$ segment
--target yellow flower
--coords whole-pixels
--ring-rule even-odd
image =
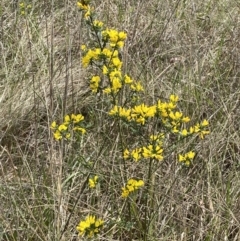
[[[86,220],[80,221],[80,222],[78,226],[76,228],[79,233],[79,235],[89,237],[87,238],[91,238],[97,234],[103,228],[104,222],[102,219],[98,219],[94,216],[93,215],[89,215],[84,219]]]
[[[190,127],[189,129],[189,133],[192,134],[194,133],[194,127]]]
[[[98,219],[97,219],[95,223],[95,226],[98,227],[102,226],[104,222],[102,221],[104,220]]]
[[[53,121],[51,125],[51,129],[56,129],[57,127],[56,121]]]
[[[121,194],[122,198],[127,198],[128,197],[130,192],[129,191],[129,190],[124,187],[122,189],[122,196]]]
[[[110,87],[106,87],[103,91],[103,93],[107,94],[111,93],[111,88]]]
[[[116,77],[119,78],[123,77],[122,76],[122,75],[121,71],[120,71],[116,69],[112,70],[114,71],[111,71],[109,75],[110,79],[111,80]]]
[[[113,53],[110,49],[106,48],[104,48],[101,53],[103,55],[108,58],[111,58],[113,54]]]
[[[173,126],[172,132],[175,133],[179,133],[179,129],[178,131],[176,124],[175,126]]]
[[[119,32],[118,36],[120,41],[122,41],[126,39],[127,38],[127,34],[125,32],[121,31],[122,32]]]
[[[95,188],[98,182],[98,176],[97,175],[95,176],[94,177],[89,179],[89,187],[91,188]]]
[[[101,80],[99,76],[93,76],[90,81],[90,87],[92,91],[92,92],[96,93],[98,91],[99,85],[99,84]]]
[[[118,57],[114,57],[113,59],[112,57],[112,65],[118,69],[121,69],[122,65],[122,63]]]
[[[110,42],[110,44],[116,44],[118,40],[118,31],[113,29],[108,29],[110,30],[103,31],[102,34],[103,34],[104,40],[109,40]]]
[[[70,116],[68,115],[67,114],[64,118],[64,124],[67,125],[69,124],[71,120],[70,121]]]
[[[130,153],[128,149],[125,149],[123,153],[123,157],[124,159],[128,159],[130,157]]]
[[[209,122],[205,119],[204,119],[201,124],[201,126],[203,126],[204,127],[209,125]]]
[[[73,123],[78,123],[83,120],[84,120],[84,116],[80,114],[74,115],[76,114],[72,114],[71,117],[71,118],[73,121]]]
[[[190,121],[190,118],[188,117],[183,117],[182,120],[183,123],[186,123]]]
[[[111,57],[119,57],[119,53],[118,50],[114,50],[113,52],[113,56]]]
[[[119,116],[124,118],[128,120],[129,122],[131,119],[131,110],[129,109],[125,109],[127,108],[120,107],[119,110]]]
[[[113,93],[117,93],[122,87],[121,80],[118,78],[116,77],[112,79],[112,88],[111,88],[113,92]]]
[[[81,45],[81,49],[82,51],[86,51],[87,49],[86,45]]]
[[[191,134],[195,133],[199,133],[198,134],[201,139],[204,139],[205,135],[209,134],[210,132],[209,130],[205,130],[205,127],[209,125],[208,121],[206,120],[204,120],[201,124],[197,123],[195,126],[191,127],[190,127],[189,131]]]
[[[74,131],[78,131],[82,133],[83,134],[87,133],[86,132],[86,129],[79,127],[74,127],[73,129]]]
[[[152,135],[150,136],[150,140],[151,140],[158,143],[160,145],[161,142],[162,144],[162,141],[165,137],[166,136],[162,133],[160,133],[156,135]]]
[[[124,78],[124,82],[125,84],[129,84],[133,83],[133,80],[127,75],[125,75]]]
[[[181,162],[185,161],[186,158],[184,158],[186,157],[180,154],[179,154],[178,158],[180,163]]]
[[[84,116],[80,114],[74,115],[76,114],[73,114],[69,115],[65,115],[64,118],[64,122],[59,125],[57,125],[56,121],[53,121],[50,128],[54,130],[54,131],[53,135],[56,140],[59,140],[63,138],[68,139],[70,139],[72,135],[72,131],[77,131],[82,133],[83,134],[87,133],[85,132],[87,131],[83,128],[79,126],[76,126],[76,123],[77,124],[83,120],[84,120]]]
[[[89,49],[88,51],[82,59],[83,66],[86,67],[91,63],[92,63],[93,60],[98,60],[101,53],[101,49],[99,48],[95,48],[97,49]]]
[[[121,48],[123,48],[124,44],[124,41],[118,41],[116,45],[116,47]]]
[[[139,189],[137,188],[144,186],[144,184],[143,180],[137,180],[139,181],[135,182],[135,189]]]
[[[188,131],[185,129],[184,128],[181,132],[182,137],[183,136],[187,136],[188,135]]]
[[[176,113],[175,111],[175,113],[171,111],[169,114],[169,117],[173,120],[180,120],[181,116],[182,118],[182,113],[177,111]]]
[[[170,101],[174,103],[176,103],[178,100],[178,96],[176,95],[172,95],[174,94],[170,95]]]
[[[187,153],[187,157],[190,159],[193,159],[195,157],[195,153],[192,151],[191,151]]]
[[[146,118],[153,117],[155,117],[154,116],[156,112],[156,106],[151,106],[149,107],[144,104],[142,104],[137,106],[136,106],[132,109],[131,114],[132,120],[136,121],[136,122],[141,124],[144,125],[145,123]]]
[[[130,193],[136,191],[134,190],[138,190],[140,187],[144,186],[144,184],[143,180],[141,180],[129,179],[126,186],[124,187],[122,187],[122,197],[124,198],[128,197]]]
[[[200,132],[200,126],[201,125],[197,124],[193,127],[194,129],[195,134],[196,133]]]
[[[140,148],[136,148],[138,149],[132,150],[131,154],[132,158],[136,161],[139,161],[141,159],[141,155],[142,149]]]
[[[103,72],[104,75],[108,74],[109,71],[107,67],[106,66],[105,64],[103,67],[102,73]]]
[[[193,160],[195,156],[195,152],[191,151],[183,155],[181,154],[178,155],[178,161],[186,165],[187,166],[189,166],[190,165],[192,160]]]
[[[160,161],[163,160],[163,154],[162,156],[163,150],[159,145],[154,146],[152,145],[148,145],[147,147],[143,147],[143,154],[142,152],[143,157],[148,158],[154,158]]]
[[[53,133],[55,139],[58,140],[62,139],[62,137],[61,133],[57,130],[57,131]]]
[[[99,28],[101,28],[103,26],[103,22],[96,20],[93,21],[93,26]]]
[[[86,13],[85,12],[84,18],[87,19],[88,19],[88,18],[91,14],[91,10],[90,7]]]
[[[58,129],[61,133],[61,131],[66,131],[68,128],[66,125],[62,124],[60,125],[59,125]]]
[[[89,9],[89,5],[88,5],[87,1],[80,1],[82,2],[77,2],[77,6],[81,9],[79,10],[83,10],[87,11]]]
[[[107,42],[108,41],[110,42],[110,46],[113,48],[119,48],[123,47],[124,43],[125,38],[126,40],[127,34],[124,32],[118,32],[117,30],[113,29],[108,29],[102,32],[103,37],[103,41]]]
[[[112,108],[113,109],[109,111],[109,115],[117,115],[118,113],[118,109],[120,108],[116,105]]]
[[[130,86],[132,90],[136,91],[137,92],[145,91],[144,90],[144,89],[140,82],[133,82],[131,86]]]
[[[66,139],[70,139],[71,135],[70,133],[66,133],[65,137]]]
[[[201,130],[199,135],[201,139],[204,139],[205,135],[209,134],[211,132],[207,130],[208,131],[204,130]]]

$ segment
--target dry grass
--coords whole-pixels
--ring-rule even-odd
[[[81,67],[80,45],[87,41],[89,36],[74,1],[32,1],[32,8],[29,14],[24,17],[20,15],[18,6],[3,0],[0,4],[0,103],[1,107],[0,126],[0,203],[0,241],[21,240],[77,240],[75,228],[80,218],[88,212],[92,199],[86,188],[86,182],[94,166],[94,172],[102,175],[104,192],[98,198],[98,205],[94,211],[106,218],[118,212],[121,202],[118,190],[113,189],[121,179],[121,174],[116,172],[117,166],[119,136],[109,128],[110,123],[100,123],[104,112],[104,103],[96,103],[95,97],[90,94],[86,83],[87,73]],[[240,66],[240,6],[237,0],[167,1],[114,1],[94,1],[99,17],[109,26],[128,32],[128,39],[123,54],[124,70],[134,78],[142,80],[147,91],[145,99],[148,103],[154,103],[158,97],[165,98],[171,93],[178,94],[181,99],[180,108],[197,122],[207,117],[211,124],[211,135],[197,147],[199,154],[192,168],[179,170],[171,156],[163,163],[156,179],[159,186],[156,223],[157,234],[148,240],[180,240],[184,241],[223,240],[236,241],[240,239],[240,136],[239,132]],[[52,140],[49,125],[53,119],[61,119],[65,113],[82,112],[86,117],[89,127],[89,133],[79,149],[76,144],[60,146]],[[117,237],[113,234],[118,232],[113,228],[112,234],[100,240],[129,240],[127,236]],[[109,202],[115,203],[114,207],[109,207]],[[89,160],[94,160],[94,164],[89,164]],[[111,190],[112,196],[107,196]]]

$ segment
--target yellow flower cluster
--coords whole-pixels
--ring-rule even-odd
[[[93,21],[94,30],[96,28],[101,29],[103,26],[104,25],[103,22],[96,20]]]
[[[124,187],[122,187],[122,196],[123,198],[127,198],[128,197],[130,193],[134,192],[134,191],[139,189],[140,187],[144,186],[144,184],[143,180],[141,180],[129,179],[126,186]]]
[[[125,32],[118,32],[117,30],[113,29],[108,29],[102,32],[103,40],[105,42],[109,42],[111,47],[114,48],[122,48],[124,45],[124,40],[126,39],[127,35]]]
[[[183,113],[175,110],[177,108],[178,96],[174,95],[170,95],[169,100],[168,102],[163,102],[160,100],[158,100],[157,107],[157,116],[161,119],[162,123],[174,133],[179,133],[183,123],[186,123],[190,121],[190,118],[186,116],[183,116]]]
[[[79,233],[79,235],[89,237],[87,238],[92,238],[94,236],[98,233],[99,233],[99,230],[103,228],[104,221],[102,219],[98,219],[94,216],[92,215],[88,215],[85,219],[85,220],[80,222],[76,229]]]
[[[137,162],[138,161],[143,158],[149,158],[161,161],[163,160],[163,149],[162,144],[163,146],[163,141],[164,135],[161,133],[157,135],[151,135],[150,138],[150,143],[152,143],[147,145],[147,146],[140,147],[132,150],[131,152],[127,149],[126,148],[123,152],[123,157],[125,160],[128,159],[132,159]]]
[[[192,163],[191,162],[195,156],[195,152],[191,151],[183,155],[179,154],[178,158],[179,162],[180,162],[186,165],[187,166],[188,166]]]
[[[84,56],[82,59],[82,63],[85,68],[91,64],[103,65],[102,66],[103,72],[108,73],[108,69],[106,71],[106,67],[104,64],[105,62],[108,63],[108,68],[110,67],[117,69],[120,69],[122,64],[118,56],[118,51],[116,50],[111,50],[107,48],[102,48],[104,49],[99,48],[89,49],[84,45],[83,44],[81,48],[84,52]]]
[[[182,136],[186,136],[191,135],[197,132],[201,139],[206,135],[210,133],[210,131],[206,129],[209,124],[207,120],[203,120],[199,125],[199,123],[189,128],[190,129],[183,128],[183,123],[187,123],[191,120],[188,116],[184,116],[182,112],[174,110],[178,107],[177,106],[178,96],[174,95],[170,95],[169,102],[163,102],[160,100],[158,100],[157,104],[152,106],[148,106],[144,104],[138,105],[132,108],[126,108],[116,105],[109,111],[109,115],[113,116],[117,116],[122,118],[128,121],[133,121],[140,124],[144,125],[149,118],[155,117],[160,120],[163,125],[167,128],[171,130],[172,133],[177,133]]]
[[[147,118],[154,117],[156,113],[156,106],[148,106],[144,104],[142,104],[129,109],[120,106],[116,106],[116,105],[109,111],[109,115],[122,117],[123,118],[129,121],[134,121],[143,125],[145,124]]]
[[[211,132],[205,128],[209,125],[209,122],[208,121],[204,119],[201,123],[197,123],[195,126],[191,127],[190,126],[189,132],[190,134],[194,133],[198,133],[201,139],[204,139],[204,136],[209,134]]]
[[[116,67],[113,71],[108,73],[107,71],[107,73],[110,83],[110,87],[106,87],[103,91],[105,93],[114,93],[114,94],[118,93],[121,88],[122,88],[123,84],[122,79],[122,75],[121,71],[118,70],[116,65]]]
[[[26,12],[27,13],[31,10],[32,6],[31,4],[27,4],[23,2],[20,2],[19,5],[20,10],[20,14],[24,16],[25,14],[26,16]]]
[[[53,121],[51,125],[51,128],[53,131],[54,138],[57,140],[66,139],[70,139],[71,137],[71,133],[74,131],[83,134],[85,134],[86,131],[85,128],[81,127],[80,124],[84,119],[84,118],[85,117],[80,114],[74,115],[76,114],[70,114],[72,115],[67,115],[64,117],[64,121],[60,124],[59,125],[55,122],[57,121]]]
[[[101,74],[92,76],[90,80],[90,88],[94,94],[100,91],[106,94],[110,94],[115,97],[125,84],[129,86],[133,93],[143,91],[143,87],[140,82],[132,79],[127,75],[123,75],[121,70],[122,66],[122,62],[120,57],[119,50],[124,46],[124,42],[128,35],[124,32],[113,29],[104,28],[104,24],[100,21],[94,19],[94,14],[89,5],[89,1],[81,1],[77,3],[77,4],[81,11],[85,13],[84,17],[89,25],[98,43],[99,47],[91,48],[88,49],[86,45],[82,45],[81,50],[82,48],[83,54],[82,63],[84,67],[88,67],[90,65],[97,66],[100,71],[101,69]],[[107,77],[107,83],[103,80]]]
[[[91,16],[93,9],[90,7],[89,2],[90,4],[90,0],[82,0],[79,2],[77,2],[77,6],[78,6],[80,10],[85,12],[85,15],[84,16],[86,20]]]
[[[92,91],[92,92],[96,93],[98,91],[99,85],[99,84],[101,80],[99,76],[92,76],[91,80],[90,81],[90,87]]]
[[[95,188],[98,182],[98,177],[96,174],[94,177],[89,179],[89,187],[91,188]]]
[[[157,145],[148,145],[147,147],[143,147],[143,149],[142,154],[144,158],[153,158],[157,160],[163,160],[163,148],[162,150],[161,146]]]
[[[142,104],[137,106],[136,106],[132,108],[131,112],[131,116],[134,121],[136,122],[144,125],[145,123],[146,118],[154,117],[156,113],[156,106],[148,106],[144,104]]]
[[[177,106],[178,96],[174,95],[170,95],[169,102],[163,102],[159,100],[156,105],[150,106],[143,104],[136,106],[132,108],[126,108],[119,106],[115,106],[110,110],[109,115],[113,116],[117,116],[129,122],[131,121],[139,124],[144,125],[149,118],[156,118],[156,121],[160,121],[160,122],[165,128],[171,132],[180,136],[180,137],[184,137],[196,134],[202,139],[211,132],[207,128],[209,124],[207,120],[203,120],[202,122],[188,128],[189,129],[185,128],[185,124],[191,120],[188,116],[184,116],[182,112],[176,110]],[[147,146],[138,147],[130,151],[129,149],[125,149],[123,153],[123,157],[126,161],[126,159],[131,159],[135,161],[138,161],[144,158],[148,158],[163,161],[163,142],[164,134],[159,132],[159,134],[150,136],[150,140]],[[184,162],[187,166],[190,164],[191,156],[193,152],[189,152],[187,156],[181,157],[181,162]]]
[[[143,87],[140,82],[132,79],[127,75],[123,76],[121,71],[122,63],[119,57],[119,52],[116,50],[111,50],[107,48],[100,49],[100,48],[91,49],[87,50],[83,45],[81,49],[84,49],[85,54],[82,60],[83,66],[86,67],[90,64],[94,64],[100,66],[103,76],[107,76],[109,82],[107,86],[102,87],[103,92],[107,94],[112,93],[117,94],[123,86],[129,84],[132,91],[137,92],[143,91]],[[94,93],[98,92],[101,83],[102,83],[101,79],[103,79],[98,75],[94,75],[90,81],[90,88]]]

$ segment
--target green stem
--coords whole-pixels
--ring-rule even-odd
[[[146,185],[146,190],[145,207],[145,211],[144,224],[144,228],[142,229],[143,233],[144,241],[147,241],[148,233],[148,228],[149,230],[148,224],[149,226],[148,222],[149,218],[148,209],[149,198],[151,198],[151,193],[152,187],[151,183],[152,169],[152,164],[153,160],[151,157],[148,170],[148,173]]]
[[[137,209],[136,200],[136,195],[133,196],[135,197],[131,200],[129,200],[131,203],[131,211],[133,214],[138,224],[139,230],[143,230],[143,225],[140,219],[139,218],[139,213]]]
[[[155,189],[154,191],[155,183],[155,175],[156,177],[155,173],[152,173],[150,179],[151,179],[150,182],[151,182],[150,185],[150,192],[149,190],[150,196],[150,206],[149,221],[148,233],[150,236],[151,238],[153,231],[153,224],[152,226],[153,222],[151,221],[152,217],[151,219],[150,215],[154,213],[154,209],[155,203],[154,201],[155,197]]]

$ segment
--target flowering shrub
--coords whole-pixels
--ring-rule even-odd
[[[122,192],[121,196],[124,201],[128,203],[128,213],[127,218],[131,217],[135,219],[139,226],[139,233],[138,238],[147,237],[150,228],[146,228],[154,225],[152,221],[154,214],[151,210],[154,210],[154,200],[155,178],[156,167],[166,158],[164,157],[172,151],[171,146],[175,143],[185,142],[190,137],[198,136],[202,140],[209,132],[208,128],[209,122],[205,120],[194,125],[190,125],[191,119],[180,111],[178,107],[179,96],[173,94],[169,96],[167,101],[158,100],[155,104],[150,105],[142,101],[141,96],[144,92],[144,87],[140,80],[134,80],[128,73],[124,73],[122,69],[123,64],[120,57],[121,50],[127,37],[125,32],[107,28],[104,23],[96,19],[94,9],[90,4],[90,1],[83,0],[77,3],[77,5],[82,13],[86,23],[89,27],[92,38],[89,43],[80,46],[83,53],[82,64],[84,68],[89,68],[91,73],[88,80],[90,90],[95,94],[106,100],[108,110],[106,115],[113,119],[121,138],[120,153],[122,153],[121,160],[122,159],[120,173],[123,169],[128,175],[123,174],[121,188]],[[63,122],[58,124],[54,121],[51,126],[55,140],[70,139],[75,132],[83,134],[87,131],[83,128],[82,122],[84,118],[81,114],[73,115],[66,115]],[[79,235],[91,238],[98,234],[103,227],[103,219],[97,219],[94,215],[88,215],[85,220],[80,222],[77,228]],[[144,171],[148,174],[139,178],[132,177],[136,174],[134,173],[129,174],[126,163],[135,162],[139,163],[143,160]],[[183,154],[175,154],[177,161],[187,167],[189,167],[196,155],[195,150],[188,150]],[[141,187],[144,194],[144,198],[140,199],[145,205],[143,209],[137,209],[136,198],[137,192]],[[139,139],[138,143],[133,143],[132,141],[124,140],[125,135],[124,128],[126,127],[129,135],[138,135]],[[100,184],[97,174],[93,177],[88,179],[88,184],[90,189],[94,189],[98,183]],[[109,222],[110,228],[114,225]],[[144,215],[140,214],[144,211]]]

